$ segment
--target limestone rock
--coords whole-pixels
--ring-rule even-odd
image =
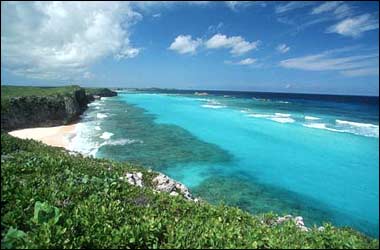
[[[193,201],[197,202],[200,200],[196,199],[194,199],[186,186],[172,179],[165,175],[160,173],[160,174],[153,179],[153,181],[154,189],[160,192],[167,192],[171,194],[169,195],[176,195],[180,194],[185,198],[189,200],[193,200]]]
[[[140,172],[136,173],[126,173],[124,177],[120,177],[119,179],[127,182],[132,185],[138,186],[139,187],[143,187],[142,174],[143,173]]]
[[[292,215],[285,215],[287,216],[279,217],[278,217],[274,224],[277,225],[282,223],[286,221],[292,220],[301,231],[305,231],[305,232],[309,231],[309,227],[308,229],[304,224],[303,217],[299,216],[294,217],[294,219]]]

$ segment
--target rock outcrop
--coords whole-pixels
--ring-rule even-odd
[[[97,95],[102,97],[114,96],[118,94],[108,89],[96,89],[91,93],[86,93],[85,89],[79,88],[69,93],[52,95],[40,96],[35,95],[15,97],[10,98],[6,106],[1,108],[1,130],[4,131],[34,127],[44,127],[64,125],[68,124],[78,119],[81,114],[86,110],[87,104],[95,99],[93,95]]]
[[[186,186],[176,181],[161,173],[159,173],[152,181],[153,189],[158,192],[164,192],[168,193],[173,196],[177,196],[180,195],[184,197],[184,198],[198,203],[199,199],[193,197]],[[119,177],[119,180],[127,182],[132,185],[142,187],[144,186],[143,181],[143,176],[141,172],[134,173],[130,173],[126,172],[123,176]]]
[[[180,194],[181,195],[185,198],[189,200],[192,200],[196,202],[198,201],[198,199],[194,199],[192,195],[189,191],[187,187],[181,183],[178,182],[161,173],[159,175],[155,177],[152,181],[155,190],[161,192],[166,192],[170,194],[171,195],[175,196]]]
[[[299,216],[294,217],[291,215],[286,215],[282,217],[278,217],[276,221],[272,224],[275,225],[276,225],[284,223],[285,221],[289,221],[289,220],[293,221],[296,225],[301,231],[308,232],[310,229],[305,226],[303,219],[303,217]],[[322,228],[321,230],[323,230]]]
[[[1,119],[1,128],[6,131],[32,127],[39,127],[56,126],[70,123],[79,117],[87,107],[88,101],[84,89],[74,90],[72,94],[44,96],[28,96],[14,97],[9,99],[9,103],[5,109],[2,108]]]
[[[111,91],[110,89],[104,88],[97,88],[95,89],[87,88],[86,91],[87,100],[90,102],[95,100],[96,99],[102,97],[108,97],[117,96],[117,92]]]

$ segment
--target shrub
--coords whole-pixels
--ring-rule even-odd
[[[237,208],[220,205],[216,207],[205,202],[195,203],[178,196],[173,197],[165,193],[154,192],[151,188],[151,179],[158,174],[127,163],[121,163],[108,160],[88,158],[80,155],[74,156],[59,148],[50,147],[32,140],[22,140],[2,133],[1,201],[2,203],[1,216],[2,248],[379,248],[378,240],[371,239],[349,228],[337,228],[327,224],[322,232],[314,228],[308,232],[302,232],[291,221],[275,226],[271,226],[265,222],[275,219],[276,214],[251,215]],[[138,188],[118,179],[127,171],[142,171],[145,188]]]

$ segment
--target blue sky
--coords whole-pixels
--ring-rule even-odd
[[[341,1],[327,2],[231,2],[99,2],[93,3],[81,2],[73,3],[51,2],[47,3],[31,2],[2,2],[1,53],[1,84],[42,85],[61,85],[72,83],[88,86],[131,87],[160,87],[190,89],[211,89],[340,94],[379,95],[379,4],[375,2],[345,2]]]

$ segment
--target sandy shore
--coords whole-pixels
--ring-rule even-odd
[[[53,146],[68,148],[70,140],[68,139],[75,135],[75,131],[76,123],[71,125],[51,127],[44,127],[24,129],[16,130],[9,132],[10,135],[23,139],[32,139],[40,141],[48,145]]]

